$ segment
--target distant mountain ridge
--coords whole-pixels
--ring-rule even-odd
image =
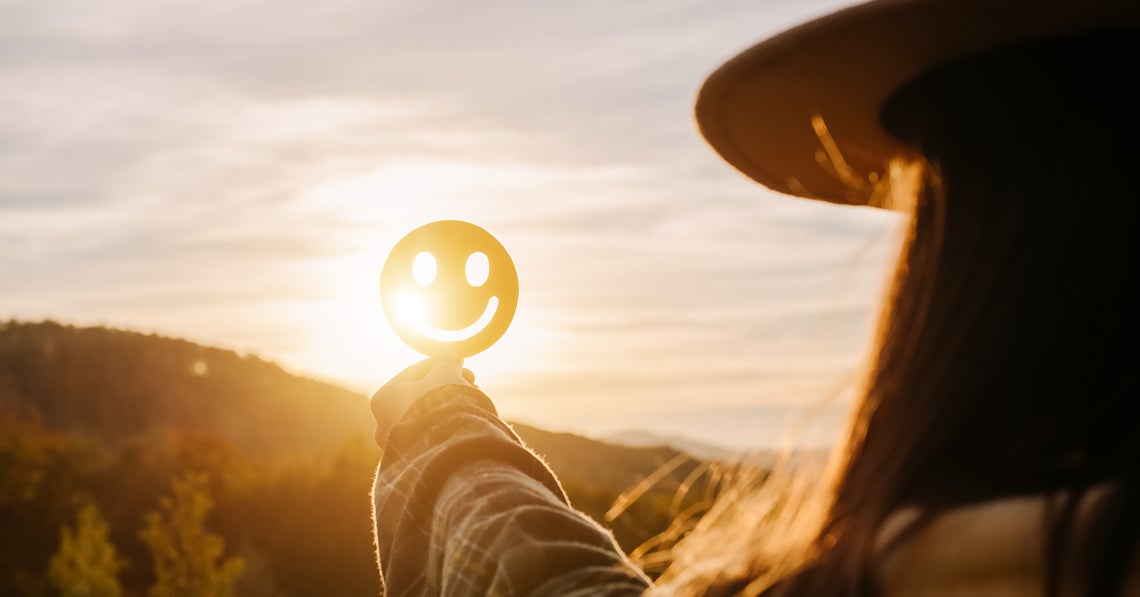
[[[696,458],[707,460],[725,460],[730,459],[738,453],[728,448],[676,435],[665,435],[643,430],[628,430],[605,435],[600,440],[610,443],[632,447],[650,447],[665,446],[688,454]]]
[[[727,463],[740,463],[767,469],[779,467],[797,467],[804,463],[817,464],[824,461],[830,454],[830,448],[802,448],[789,451],[770,449],[734,450],[674,435],[661,435],[651,432],[633,430],[619,433],[609,434],[600,441],[635,448],[667,447],[690,456],[697,460]]]

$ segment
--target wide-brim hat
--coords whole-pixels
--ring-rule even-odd
[[[1140,0],[876,0],[821,17],[757,44],[724,64],[707,79],[698,96],[694,112],[701,134],[726,161],[749,177],[780,193],[844,204],[881,206],[876,191],[893,159],[918,157],[918,151],[890,135],[881,124],[881,107],[891,93],[930,69],[991,49],[1022,42],[1140,25]]]

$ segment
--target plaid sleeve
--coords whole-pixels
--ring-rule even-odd
[[[571,507],[555,476],[497,415],[491,401],[477,389],[457,385],[441,388],[420,398],[390,434],[376,478],[373,496],[377,553],[387,597],[439,595],[641,595],[650,585],[650,581],[621,551],[610,533]]]

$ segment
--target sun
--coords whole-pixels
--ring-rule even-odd
[[[285,361],[303,372],[346,385],[363,393],[370,393],[402,369],[426,357],[407,347],[396,335],[383,313],[378,285],[381,268],[394,245],[408,231],[434,220],[453,218],[477,222],[493,222],[498,214],[487,211],[479,196],[493,197],[528,174],[515,168],[448,161],[410,160],[387,164],[372,171],[340,176],[313,186],[298,205],[323,221],[334,216],[345,223],[340,232],[328,241],[336,250],[306,262],[297,274],[303,276],[313,293],[302,300],[286,301],[273,313],[299,332],[296,340],[285,351]],[[513,324],[492,347],[464,361],[476,374],[480,384],[488,384],[548,367],[555,336],[535,320],[535,309],[524,286]],[[399,298],[398,317],[445,342],[472,333],[487,325],[483,319],[500,308],[499,301],[489,301],[486,310],[466,327],[454,331],[431,326],[428,305],[411,295]],[[485,263],[475,260],[468,278],[486,278]],[[430,262],[414,264],[416,277],[430,277]],[[496,226],[496,232],[510,234],[510,229]]]

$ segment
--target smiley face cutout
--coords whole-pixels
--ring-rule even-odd
[[[503,246],[489,233],[476,225],[461,221],[447,220],[430,223],[414,230],[398,242],[389,255],[382,269],[380,282],[381,300],[385,315],[399,337],[411,348],[429,356],[452,355],[463,358],[479,353],[489,347],[501,337],[512,321],[518,301],[518,277],[513,261]]]

